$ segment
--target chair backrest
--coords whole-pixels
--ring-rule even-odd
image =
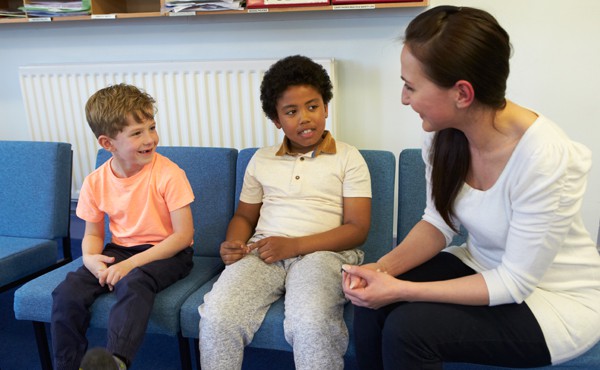
[[[390,251],[393,246],[393,228],[395,168],[395,158],[392,152],[377,150],[359,150],[368,166],[371,175],[372,197],[371,226],[366,242],[361,247],[365,254],[365,262],[372,262],[377,260],[381,256]],[[236,188],[236,204],[239,199],[239,195],[243,184],[243,178],[247,164],[258,148],[249,148],[240,150],[238,157]]]
[[[394,247],[393,233],[394,225],[394,209],[395,177],[396,169],[395,157],[392,152],[379,150],[360,150],[368,166],[371,175],[372,195],[372,203],[371,226],[367,240],[363,245],[363,249],[365,253],[365,262],[374,262],[387,253]]]
[[[196,199],[191,205],[195,229],[194,244],[195,254],[199,256],[219,257],[219,250],[220,244],[224,239],[229,222],[233,216],[235,187],[235,168],[238,153],[236,149],[228,148],[184,147],[165,147],[158,147],[157,151],[174,162],[185,171],[194,193]],[[96,168],[110,158],[110,153],[102,149],[98,152]],[[111,240],[107,229],[107,240]]]
[[[259,148],[247,148],[239,151],[237,160],[236,171],[236,182],[235,203],[235,207],[237,210],[237,205],[239,201],[239,197],[241,192],[244,177],[247,165],[254,154]]]
[[[6,236],[55,240],[61,238],[68,238],[69,233],[72,157],[71,144],[54,142],[12,141],[0,141],[0,221],[0,235]]]
[[[399,244],[405,237],[415,224],[421,220],[426,206],[426,193],[425,164],[422,158],[421,149],[403,149],[399,155],[398,194],[397,235],[396,243]],[[465,242],[467,233],[465,229],[461,227],[460,234],[455,237],[451,243],[453,245],[458,245]]]

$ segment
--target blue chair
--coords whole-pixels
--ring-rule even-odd
[[[385,151],[371,150],[362,150],[360,151],[367,163],[371,174],[372,186],[372,207],[371,226],[367,241],[363,244],[362,248],[365,253],[365,262],[375,261],[382,255],[390,251],[393,246],[393,208],[395,173],[395,159],[393,153]],[[292,352],[292,348],[285,339],[283,328],[284,306],[284,298],[281,298],[270,307],[260,328],[256,333],[249,347]],[[199,320],[198,307],[203,303],[204,295],[211,290],[212,286],[218,277],[214,277],[188,298],[181,308],[181,314],[182,336],[189,338],[194,338],[195,350],[198,351],[198,336]],[[238,200],[246,167],[256,148],[241,150],[238,157],[236,200]],[[345,357],[346,362],[355,363],[355,354],[353,338],[353,308],[352,304],[347,304],[344,313],[344,317],[350,333],[350,344]],[[197,364],[200,369],[198,352],[196,352]]]
[[[422,159],[421,149],[405,149],[400,153],[398,167],[398,204],[397,239],[397,245],[401,242],[416,223],[422,219],[426,205],[426,195],[425,164]],[[459,234],[452,240],[451,245],[461,245],[466,241],[467,231],[461,227]]]
[[[422,158],[420,149],[405,149],[400,153],[399,160],[399,182],[398,205],[398,227],[397,234],[399,243],[415,224],[420,220],[425,208],[425,199],[426,195],[425,186],[425,165]],[[579,357],[558,365],[536,368],[549,370],[558,369],[564,370],[571,369],[600,369],[600,343],[597,343],[594,347]],[[474,364],[458,363],[445,363],[443,369],[452,370],[503,370],[508,368]],[[455,238],[452,244],[463,243],[467,231],[463,229],[460,235]]]
[[[0,292],[6,291],[42,274],[69,262],[71,258],[69,229],[71,184],[72,156],[71,145],[67,143],[22,141],[0,141],[0,220]]]
[[[179,318],[180,307],[187,297],[204,283],[221,271],[224,267],[219,254],[219,245],[224,238],[229,221],[233,215],[235,190],[235,169],[238,150],[225,148],[173,147],[159,147],[158,151],[179,165],[186,173],[195,195],[195,201],[191,204],[195,228],[194,245],[194,267],[189,275],[158,294],[156,298],[147,331],[154,334],[162,334],[178,338],[182,369],[191,369],[191,360],[189,341],[182,339]],[[44,323],[50,322],[52,301],[51,292],[64,278],[66,274],[82,265],[80,258],[71,263],[27,283],[15,292],[14,308],[17,319],[33,321],[43,370],[52,369]],[[90,327],[99,328],[106,328],[109,311],[115,301],[114,294],[104,294],[91,307],[92,315]],[[97,158],[97,167],[111,156],[101,149]]]

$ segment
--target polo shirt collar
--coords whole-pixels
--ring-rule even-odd
[[[336,145],[335,140],[328,130],[325,130],[322,137],[322,140],[317,147],[311,154],[312,157],[316,157],[322,153],[329,154],[336,154]],[[291,155],[296,155],[299,153],[292,153],[290,147],[290,140],[285,136],[281,145],[279,149],[276,153],[276,156]]]

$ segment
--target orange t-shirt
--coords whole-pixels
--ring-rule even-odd
[[[145,166],[139,173],[127,178],[117,178],[111,170],[110,159],[86,177],[82,186],[76,211],[77,216],[88,222],[100,222],[107,214],[113,243],[123,246],[131,246],[143,244],[157,244],[173,233],[170,212],[190,204],[194,199],[194,195],[186,176],[185,172],[169,159],[156,153],[152,162]]]

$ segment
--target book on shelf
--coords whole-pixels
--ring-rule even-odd
[[[194,1],[174,0],[174,1],[165,1],[165,11],[174,15],[181,13],[204,11],[240,10],[243,10],[242,0],[198,0]]]
[[[411,2],[416,0],[331,0],[331,4],[336,5],[367,4],[389,3],[394,3]]]
[[[49,17],[70,16],[89,15],[91,11],[91,0],[72,1],[66,0],[68,1],[28,1],[21,7],[18,8],[24,12],[25,12],[28,17]]]
[[[26,13],[20,10],[8,9],[0,8],[0,19],[5,18],[22,18],[26,17]]]
[[[267,8],[297,7],[310,6],[326,6],[330,5],[330,0],[246,0],[246,6],[248,9]]]

